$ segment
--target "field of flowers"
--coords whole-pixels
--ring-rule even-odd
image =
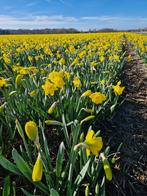
[[[95,130],[95,123],[103,122],[111,117],[116,107],[120,104],[122,100],[121,96],[125,89],[120,79],[122,71],[126,63],[132,59],[131,55],[126,56],[126,52],[124,48],[126,42],[130,43],[135,51],[147,62],[147,36],[143,36],[138,34],[109,33],[95,34],[75,34],[53,35],[18,35],[0,36],[0,171],[2,171],[3,185],[2,195],[7,195],[17,195],[18,190],[23,195],[42,195],[61,196],[65,195],[69,196],[80,195],[105,195],[107,192],[107,183],[113,179],[113,168],[118,158],[119,149],[112,153],[110,149],[103,140],[103,132],[107,132],[107,130]]]

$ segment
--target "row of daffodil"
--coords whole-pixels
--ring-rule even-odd
[[[131,43],[131,47],[133,47],[133,48],[138,55],[145,61],[146,64],[147,62],[147,37],[146,35],[138,34],[130,34],[126,37],[128,38],[128,42]],[[130,55],[130,59],[131,61],[131,57]]]
[[[64,113],[66,122],[69,123],[75,119],[80,120],[89,116],[93,119],[105,112],[107,114],[114,110],[118,100],[118,96],[122,94],[124,87],[121,87],[121,83],[118,78],[121,73],[122,68],[124,64],[124,52],[122,51],[123,37],[123,33],[109,34],[88,34],[66,35],[48,35],[26,36],[9,36],[3,37],[1,44],[1,57],[0,62],[1,66],[0,81],[0,88],[2,99],[1,98],[0,117],[2,120],[3,126],[9,126],[9,133],[14,136],[13,132],[14,122],[16,117],[24,121],[29,118],[34,119],[56,120],[61,121],[61,114]]]

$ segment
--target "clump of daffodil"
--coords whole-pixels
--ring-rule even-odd
[[[7,82],[5,78],[1,77],[0,78],[0,88],[6,86]]]
[[[76,145],[74,149],[76,150],[77,148],[82,147],[86,149],[86,153],[88,157],[91,153],[92,154],[96,156],[100,154],[99,153],[101,150],[103,146],[103,144],[102,137],[96,137],[94,132],[93,130],[89,130],[86,136],[85,141]]]
[[[106,96],[100,92],[96,92],[94,93],[93,93],[89,96],[91,99],[93,103],[97,104],[97,105],[102,103],[106,100]]]
[[[73,83],[75,88],[81,88],[82,86],[82,84],[79,77],[77,76],[75,77],[74,78]]]
[[[32,177],[32,181],[35,182],[41,181],[43,173],[43,164],[41,158],[40,153],[38,153],[38,156],[34,166],[33,165]]]
[[[125,88],[126,87],[121,86],[123,87],[119,86],[121,85],[121,81],[118,81],[117,84],[112,86],[112,87],[114,91],[115,95],[121,95],[123,92]]]
[[[37,124],[33,121],[28,121],[25,125],[25,130],[26,134],[30,140],[34,142],[38,149],[40,148],[39,139],[38,132],[38,128]]]

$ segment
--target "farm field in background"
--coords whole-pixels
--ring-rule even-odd
[[[110,119],[123,100],[123,95],[126,89],[121,79],[122,72],[127,63],[132,62],[132,54],[126,51],[126,45],[130,45],[133,51],[147,64],[147,36],[139,34],[129,33],[88,33],[86,34],[30,35],[12,35],[0,36],[0,151],[0,170],[2,174],[2,193],[10,192],[14,195],[21,191],[23,195],[50,195],[55,196],[72,195],[107,195],[107,186],[113,179],[113,170],[119,158],[120,146],[112,152],[106,141],[102,137],[107,134],[107,130],[96,130],[96,124],[105,124],[105,120]]]

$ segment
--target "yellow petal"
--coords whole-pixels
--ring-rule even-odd
[[[90,148],[89,150],[87,147],[86,152],[87,157],[91,156],[90,155]]]
[[[94,137],[88,145],[89,145],[89,148],[92,153],[92,154],[97,155],[98,155],[103,146],[102,137]]]
[[[86,136],[86,142],[91,141],[92,138],[94,134],[94,132],[95,131],[92,130],[88,131],[88,132]]]

